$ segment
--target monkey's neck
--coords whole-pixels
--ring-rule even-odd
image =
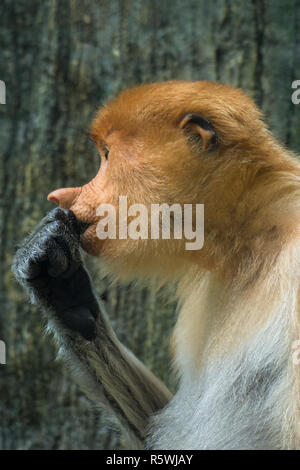
[[[299,444],[299,433],[298,428],[299,418],[298,395],[299,385],[296,367],[293,363],[293,342],[298,339],[299,331],[297,323],[298,303],[299,266],[296,270],[293,250],[288,253],[283,253],[267,276],[257,280],[251,287],[242,291],[233,285],[226,287],[210,273],[188,278],[179,287],[179,295],[181,307],[173,338],[174,361],[181,378],[178,396],[187,396],[188,392],[193,398],[186,405],[193,409],[193,414],[202,418],[198,437],[202,448],[253,448],[296,448]]]
[[[300,272],[298,258],[299,247],[294,247],[286,250],[278,255],[275,262],[267,266],[255,280],[249,278],[249,283],[239,284],[233,280],[231,284],[227,281],[217,280],[213,273],[203,273],[191,270],[180,284],[178,291],[180,310],[178,320],[173,336],[173,350],[175,350],[175,363],[179,371],[189,371],[193,375],[197,374],[205,365],[225,356],[233,355],[242,350],[246,353],[256,338],[266,336],[276,327],[282,343],[289,347],[299,336],[298,317],[298,298],[299,276]],[[266,347],[260,354],[269,354]]]

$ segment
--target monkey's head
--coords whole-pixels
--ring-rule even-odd
[[[259,206],[255,198],[263,189],[259,177],[278,158],[264,150],[267,142],[272,139],[261,119],[261,114],[251,99],[240,90],[210,82],[194,82],[176,81],[146,85],[123,91],[118,97],[99,110],[93,121],[90,134],[99,152],[100,160],[99,171],[93,180],[81,187],[57,189],[47,197],[62,207],[71,209],[80,220],[90,225],[81,238],[84,250],[108,261],[116,270],[138,272],[147,267],[148,272],[164,272],[165,268],[172,272],[189,263],[211,265],[213,257],[217,258],[227,243],[235,244],[234,236],[251,215]],[[151,239],[151,204],[169,204],[192,205],[195,216],[195,204],[204,204],[204,244],[201,250],[186,250],[186,238],[174,239],[171,232],[171,239]],[[96,211],[102,204],[110,204],[115,210],[115,234],[105,239],[100,239],[97,230],[107,207],[102,206],[104,211]],[[126,235],[119,236],[119,225],[133,223],[137,229],[137,214],[141,225],[148,221],[148,236],[138,240]],[[128,214],[120,211],[120,196],[126,196]],[[142,204],[146,210],[130,212],[129,208],[134,204]],[[171,228],[175,220],[171,216]]]

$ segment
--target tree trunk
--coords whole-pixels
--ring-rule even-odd
[[[0,339],[5,341],[7,348],[7,365],[0,365],[0,449],[110,449],[123,448],[122,438],[107,426],[105,417],[90,404],[66,372],[64,365],[55,360],[55,348],[49,338],[45,337],[39,312],[30,305],[12,276],[10,268],[16,245],[52,207],[45,197],[51,190],[63,186],[73,186],[85,183],[97,172],[97,158],[87,139],[89,125],[97,107],[125,87],[144,82],[172,79],[217,80],[241,87],[254,97],[263,110],[273,132],[292,149],[300,151],[300,107],[291,103],[291,82],[300,78],[300,6],[297,0],[214,1],[198,0],[149,1],[137,0],[2,0],[0,6],[0,79],[6,83],[6,104],[0,104],[0,192],[1,268],[0,287]],[[106,297],[108,311],[120,339],[161,378],[172,387],[169,371],[168,337],[175,320],[175,305],[153,297],[147,289],[139,290],[131,286],[107,288],[105,282],[97,280],[98,269],[94,261],[88,259],[100,295]]]

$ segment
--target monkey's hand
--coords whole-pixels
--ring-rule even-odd
[[[24,286],[30,297],[32,303],[41,306],[43,310],[52,315],[63,326],[80,333],[86,340],[94,339],[96,327],[96,320],[99,310],[98,302],[94,294],[89,276],[83,264],[80,253],[80,226],[72,211],[55,208],[42,220],[33,233],[26,238],[16,254],[13,264],[13,272],[19,283]]]
[[[163,408],[171,400],[172,395],[162,382],[119,342],[106,315],[104,307],[97,300],[94,294],[89,276],[83,265],[80,253],[80,236],[81,228],[72,211],[55,208],[44,218],[33,233],[27,237],[17,252],[13,264],[13,271],[18,281],[25,287],[33,303],[41,307],[47,316],[49,327],[54,333],[69,366],[76,371],[75,378],[90,398],[97,403],[101,403],[115,414],[133,442],[134,448],[143,448],[151,416]]]

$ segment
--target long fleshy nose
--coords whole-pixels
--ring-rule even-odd
[[[81,187],[73,187],[69,188],[62,188],[55,190],[49,194],[47,198],[48,200],[56,203],[60,207],[64,209],[69,209],[74,203],[78,197],[81,191]]]

